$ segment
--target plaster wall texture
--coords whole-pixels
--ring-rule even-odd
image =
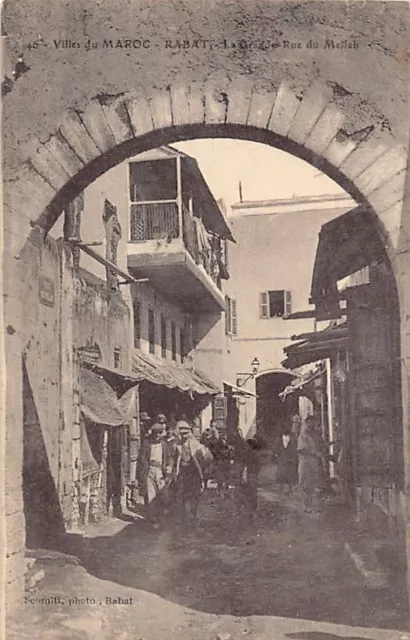
[[[27,333],[23,351],[17,351],[9,361],[7,371],[9,397],[5,399],[10,407],[13,398],[20,406],[19,412],[13,412],[16,428],[6,430],[6,462],[5,466],[7,587],[8,599],[23,585],[24,570],[25,524],[23,495],[27,498],[27,487],[38,482],[40,473],[44,496],[63,493],[60,484],[59,447],[61,423],[60,407],[60,338],[61,322],[59,301],[60,293],[60,254],[57,244],[48,239],[40,248],[31,245],[29,253],[31,262],[31,277],[21,301],[23,317],[31,317],[30,331]],[[52,288],[52,295],[47,305],[41,300],[42,278],[48,278],[48,286]],[[27,432],[26,451],[23,464],[23,433]],[[8,328],[10,338],[19,336],[11,324]],[[24,385],[22,377],[23,366],[25,371]],[[47,505],[43,503],[44,517]],[[23,486],[23,472],[26,476]]]
[[[171,322],[175,323],[176,332],[177,362],[181,362],[180,330],[190,323],[190,316],[182,311],[177,305],[173,304],[157,291],[148,283],[140,283],[142,284],[132,286],[132,298],[140,303],[140,319],[141,333],[140,348],[143,353],[149,354],[149,339],[148,316],[149,308],[154,312],[155,322],[155,356],[161,358],[161,317],[165,318],[166,326],[167,359],[172,360],[171,337]],[[131,343],[133,345],[133,336]]]
[[[5,103],[7,164],[16,168],[23,158],[21,144],[32,135],[48,138],[67,106],[84,109],[93,95],[127,93],[131,87],[137,90],[165,86],[183,77],[184,85],[189,81],[202,82],[220,70],[231,77],[252,74],[254,80],[278,88],[283,77],[288,76],[291,86],[304,91],[314,77],[321,77],[339,86],[335,102],[349,111],[346,130],[352,132],[370,124],[374,116],[400,140],[406,140],[408,132],[406,121],[408,68],[405,62],[407,15],[406,3],[392,2],[334,3],[312,2],[298,5],[287,2],[225,2],[183,1],[177,4],[160,1],[126,1],[119,4],[101,0],[91,9],[87,0],[79,0],[63,5],[46,0],[34,3],[25,0],[17,6],[7,1],[2,12],[12,61],[24,50],[25,61],[31,70],[19,79]],[[354,50],[304,49],[263,49],[254,44],[288,40],[306,43],[311,39],[322,43],[327,39],[341,41],[355,38],[360,45],[360,56]],[[104,39],[116,42],[123,38],[150,40],[150,47],[136,50],[103,48],[87,51],[83,48],[88,39],[101,43]],[[199,37],[204,40],[221,40],[229,44],[243,41],[249,45],[192,49],[166,48],[166,41],[193,40]],[[55,47],[53,40],[69,39],[82,45],[81,49]],[[53,69],[54,84],[44,87],[44,75]],[[49,45],[27,50],[28,43],[41,42],[41,37]],[[375,64],[377,68],[377,83],[373,80]]]
[[[322,225],[349,210],[354,204],[341,207],[336,201],[332,208],[305,211],[302,204],[299,210],[274,214],[264,214],[262,205],[259,211],[255,208],[254,215],[241,216],[239,210],[230,222],[237,244],[229,247],[229,265],[231,276],[225,285],[225,293],[237,301],[238,335],[227,337],[227,350],[224,369],[228,380],[235,381],[236,373],[251,371],[250,364],[255,356],[260,360],[260,372],[274,368],[280,368],[285,356],[283,348],[291,343],[290,336],[314,330],[314,319],[286,320],[276,317],[264,319],[260,318],[260,293],[271,290],[289,290],[292,297],[292,312],[314,309],[309,303],[311,282],[319,232]],[[246,211],[246,202],[242,208]]]
[[[103,172],[139,151],[180,139],[219,134],[266,142],[304,158],[338,181],[355,199],[368,200],[375,210],[375,223],[386,243],[396,277],[402,319],[403,421],[408,462],[408,443],[410,350],[408,346],[410,270],[408,199],[403,203],[408,152],[409,67],[406,55],[409,23],[407,2],[312,2],[300,4],[267,0],[229,3],[218,0],[169,3],[162,0],[126,1],[119,4],[101,0],[91,8],[87,0],[74,1],[69,4],[24,0],[17,5],[7,0],[2,15],[11,66],[22,52],[28,70],[15,82],[3,101],[4,261],[5,325],[13,328],[6,334],[5,347],[8,379],[5,418],[10,436],[6,443],[6,457],[12,453],[18,471],[22,436],[21,355],[35,325],[23,307],[33,279],[30,255],[43,234],[34,224],[50,228],[65,205]],[[357,41],[359,50],[344,48],[277,48],[260,42],[290,40],[306,43],[310,40]],[[150,39],[150,47],[131,51],[123,47],[85,50],[85,40]],[[219,46],[178,48],[176,40],[193,41],[199,37]],[[8,501],[19,501],[19,475],[16,471]],[[79,41],[80,48],[55,46],[54,40]],[[22,580],[10,564],[17,586],[9,593],[17,593]],[[407,473],[407,496],[410,487]]]

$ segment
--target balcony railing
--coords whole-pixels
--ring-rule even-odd
[[[172,240],[181,237],[177,201],[164,201],[148,203],[131,203],[130,208],[130,242],[141,243],[151,240],[162,239]],[[183,204],[182,209],[182,237],[186,249],[197,264],[203,267],[206,272],[213,280],[219,288],[221,288],[220,265],[220,239],[208,233],[200,220],[194,216]]]
[[[130,234],[130,238],[131,242],[144,242],[149,240],[162,239],[166,239],[171,240],[179,237],[178,204],[174,201],[162,201],[164,202],[142,203],[132,203],[130,207],[130,221],[131,225]]]

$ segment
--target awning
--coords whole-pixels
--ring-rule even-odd
[[[83,420],[80,424],[81,452],[82,470],[82,476],[84,477],[94,473],[100,469],[100,465],[97,459],[98,455],[96,456],[92,448],[86,426]],[[99,450],[101,451],[102,447],[102,438],[99,444],[100,444]]]
[[[139,381],[138,377],[132,374],[124,374],[121,370],[108,367],[94,361],[83,358],[81,360],[81,366],[90,370],[100,376],[114,389],[121,394],[123,392],[134,386],[138,385]]]
[[[258,397],[256,393],[250,391],[226,381],[223,381],[223,385],[228,387],[232,390],[232,394],[235,398],[235,396],[244,397],[251,397],[256,398]]]
[[[296,381],[296,380],[286,387],[282,392],[278,394],[280,398],[284,401],[288,396],[298,392],[301,396],[306,387],[316,379],[322,376],[324,372],[320,369],[315,369],[308,372],[300,379]]]
[[[139,381],[147,381],[153,384],[164,386],[171,389],[177,389],[183,392],[193,393],[201,395],[215,395],[221,392],[202,372],[195,370],[190,370],[170,360],[156,358],[155,356],[146,354],[138,350],[134,350],[132,356],[132,369],[134,374]]]
[[[339,297],[337,289],[337,281],[362,269],[368,265],[381,261],[385,258],[385,250],[376,228],[373,213],[368,206],[362,204],[325,224],[321,227],[313,274],[311,292],[311,300],[317,307],[324,306],[327,297],[330,301],[329,309],[335,304]]]
[[[86,368],[80,367],[80,405],[82,413],[87,419],[96,424],[117,427],[128,423],[132,417],[132,401],[130,395],[124,394],[126,396],[119,400],[114,390],[101,376],[94,373]]]
[[[310,339],[305,339],[284,348],[284,351],[287,357],[281,364],[285,367],[291,369],[297,368],[305,364],[325,359],[331,356],[334,351],[341,348],[347,348],[348,340],[348,335],[347,324],[343,323],[320,331],[309,334],[303,334]]]

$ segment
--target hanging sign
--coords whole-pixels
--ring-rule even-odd
[[[39,276],[39,299],[41,303],[45,305],[50,307],[54,307],[55,303],[55,285],[54,281],[49,278],[45,276]]]

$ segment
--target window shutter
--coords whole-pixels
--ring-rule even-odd
[[[285,291],[285,303],[284,308],[285,306],[284,312],[285,310],[285,316],[289,316],[292,312],[292,300],[291,291]]]
[[[230,334],[231,332],[231,300],[228,295],[225,298],[225,322],[226,334]]]
[[[134,347],[139,349],[141,340],[141,320],[140,316],[141,310],[140,302],[135,299],[133,304],[134,336]]]
[[[233,335],[237,335],[237,301],[233,299],[231,301],[231,332]]]
[[[260,293],[260,318],[267,318],[269,317],[268,308],[268,294],[267,292],[264,292]]]
[[[213,419],[216,423],[217,429],[222,429],[226,428],[227,408],[227,399],[223,396],[218,396],[214,398],[213,405]]]

